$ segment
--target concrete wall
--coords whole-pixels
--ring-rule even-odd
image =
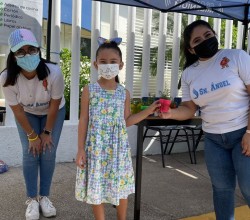
[[[18,134],[16,126],[0,126],[0,159],[6,162],[10,166],[18,166],[22,164],[22,156],[21,145]],[[70,162],[74,161],[76,155],[77,149],[77,124],[72,124],[68,122],[70,121],[65,121],[58,148],[56,162]],[[149,155],[160,154],[160,147],[159,142],[149,138],[144,141],[144,154]],[[137,126],[132,126],[128,128],[129,144],[130,142],[132,156],[136,156],[137,132]],[[173,153],[187,151],[186,143],[177,143],[173,149]],[[203,144],[201,143],[201,149]]]

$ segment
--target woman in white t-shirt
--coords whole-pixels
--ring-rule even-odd
[[[221,219],[234,220],[234,197],[236,182],[237,178],[240,189],[249,207],[250,205],[250,132],[249,107],[250,81],[250,56],[242,50],[232,49],[224,49],[218,50],[218,42],[214,31],[207,21],[197,20],[186,27],[184,31],[184,52],[186,61],[182,78],[182,90],[183,94],[181,106],[176,109],[171,109],[166,113],[162,113],[160,117],[181,120],[192,118],[198,107],[200,108],[202,123],[202,127],[205,134],[205,158],[213,189],[213,196],[216,219]]]
[[[23,171],[28,199],[26,202],[27,206],[26,213],[26,219],[39,219],[39,205],[44,216],[49,217],[56,215],[56,209],[48,198],[53,174],[55,166],[56,151],[60,136],[65,116],[64,82],[60,67],[41,58],[41,52],[37,41],[32,32],[26,29],[17,29],[10,34],[9,41],[10,51],[7,60],[7,66],[0,76],[0,83],[2,86],[6,102],[10,107],[14,114],[23,150]]]

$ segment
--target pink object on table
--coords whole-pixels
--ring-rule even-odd
[[[160,108],[160,112],[168,112],[169,108],[171,104],[171,100],[161,99],[159,100],[161,105]]]

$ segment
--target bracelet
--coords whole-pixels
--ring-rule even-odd
[[[50,130],[48,130],[44,128],[43,130],[44,134],[49,135],[53,132]]]
[[[38,134],[36,137],[31,139],[32,138],[28,138],[29,141],[34,141],[38,139]]]
[[[27,133],[27,137],[31,136],[34,132],[34,129],[32,129],[32,130],[28,135]]]
[[[250,134],[250,130],[246,130],[246,133]]]

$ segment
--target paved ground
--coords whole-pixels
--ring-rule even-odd
[[[194,216],[213,211],[211,186],[205,166],[203,155],[203,151],[199,151],[197,157],[198,164],[194,165],[190,164],[188,153],[174,154],[166,156],[166,168],[162,168],[160,156],[148,156],[143,159],[142,201],[141,206],[141,220],[177,220],[182,218]],[[53,185],[51,191],[51,199],[56,207],[58,213],[57,217],[51,219],[70,220],[92,220],[93,218],[91,207],[87,204],[76,201],[74,197],[74,190],[76,167],[74,163],[58,163],[56,169],[53,181]],[[11,167],[8,172],[0,175],[0,220],[23,220],[26,206],[25,204],[26,196],[25,198],[24,183],[22,173],[22,167]],[[115,209],[110,205],[106,205],[106,212],[107,220],[115,220]],[[128,220],[133,220],[134,197],[132,194],[129,198]],[[236,195],[236,206],[246,205],[238,189]],[[47,219],[41,216],[41,219]]]

